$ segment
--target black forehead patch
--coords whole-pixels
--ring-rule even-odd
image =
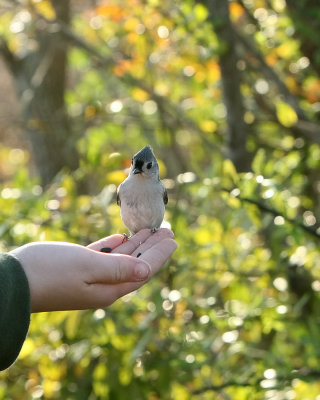
[[[140,159],[136,159],[138,160],[135,160],[135,168],[142,169],[144,162],[144,161]]]
[[[135,154],[133,158],[137,160],[139,160],[146,161],[151,159],[154,158],[153,150],[152,149],[150,145],[147,145],[137,153]]]

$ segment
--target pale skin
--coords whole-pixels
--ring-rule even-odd
[[[163,228],[153,233],[148,229],[142,230],[125,241],[123,236],[118,234],[112,235],[93,243],[86,247],[76,244],[60,242],[37,242],[28,244],[16,249],[11,252],[20,262],[26,274],[29,283],[31,300],[31,311],[36,312],[98,308],[108,306],[121,297],[141,287],[158,271],[176,249],[177,245],[173,238],[173,231]],[[101,253],[101,249],[106,247],[112,249],[110,253]]]

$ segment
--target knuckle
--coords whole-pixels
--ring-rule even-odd
[[[125,265],[121,258],[119,256],[119,258],[114,271],[114,276],[115,282],[121,282],[125,280],[126,276],[126,270]]]

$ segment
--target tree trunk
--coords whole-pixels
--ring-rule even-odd
[[[35,50],[30,50],[24,58],[18,59],[2,50],[10,69],[14,75],[18,92],[21,99],[23,125],[33,153],[35,162],[43,185],[48,184],[63,167],[76,169],[78,165],[78,157],[70,127],[70,123],[66,112],[64,100],[67,59],[67,46],[58,30],[53,30],[51,25],[47,24],[44,19],[39,18],[35,23]],[[56,19],[68,24],[69,20],[70,6],[69,0],[55,0],[52,4],[56,12]]]
[[[219,59],[220,66],[224,101],[227,113],[227,122],[228,126],[226,134],[225,143],[227,151],[227,156],[234,164],[238,172],[248,171],[250,168],[250,157],[246,148],[247,128],[244,118],[244,112],[243,101],[240,89],[241,81],[240,73],[237,67],[237,59],[235,42],[229,14],[228,0],[208,0],[208,7],[211,19],[213,20],[215,31],[219,40],[222,45],[223,51]]]
[[[320,9],[320,5],[318,0],[286,0],[287,6],[292,18],[293,23],[296,31],[294,35],[300,39],[300,47],[303,54],[307,56],[315,72],[320,76],[320,53],[319,49]]]

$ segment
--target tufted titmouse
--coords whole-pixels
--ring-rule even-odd
[[[155,231],[159,228],[163,220],[166,205],[168,201],[167,190],[160,180],[159,175],[159,166],[151,147],[147,145],[133,156],[129,175],[119,186],[117,192],[117,202],[121,209],[121,217],[124,223],[132,235],[145,228]]]

